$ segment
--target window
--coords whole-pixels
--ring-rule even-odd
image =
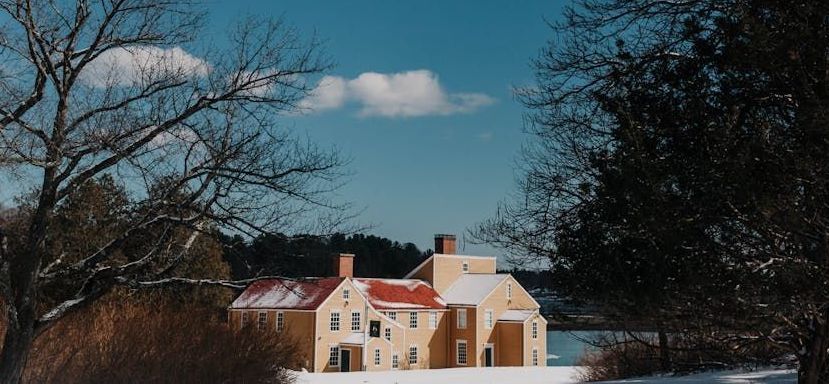
[[[538,337],[538,323],[537,321],[533,321],[532,324],[532,330],[531,335],[532,333],[532,339],[537,339]]]
[[[258,329],[265,329],[267,325],[267,313],[265,312],[259,312],[258,315],[258,324],[257,322]]]
[[[339,366],[340,356],[340,350],[338,346],[332,346],[329,350],[329,365],[335,367]]]
[[[350,291],[348,288],[345,288],[344,290],[343,288],[342,297],[345,301],[346,300],[350,299]]]
[[[282,312],[277,312],[276,325],[276,330],[281,332],[284,328],[284,313]]]
[[[492,329],[493,325],[493,311],[492,309],[489,309],[485,310],[485,328],[488,329]]]
[[[379,366],[381,363],[381,352],[379,348],[375,348],[374,353],[374,364],[375,366]]]
[[[332,311],[330,314],[330,324],[329,322],[330,327],[330,331],[335,331],[335,332],[340,330],[340,314],[341,313]]]
[[[467,365],[467,342],[464,340],[457,340],[456,349],[456,355],[457,365]]]
[[[243,311],[242,311],[241,315],[240,328],[244,328],[247,325],[249,316],[247,312]]]
[[[408,361],[409,365],[413,365],[417,364],[418,358],[418,349],[416,345],[412,345],[409,349],[409,356]]]
[[[398,369],[399,367],[399,357],[397,353],[394,353],[392,356],[392,369]]]
[[[355,311],[351,313],[351,330],[354,331],[359,331],[361,328],[361,313],[357,311]]]
[[[538,350],[537,348],[533,348],[532,351],[532,366],[538,366]]]
[[[464,308],[459,308],[461,309],[457,309],[457,328],[460,329],[465,329],[467,325],[467,310]]]
[[[468,273],[469,271],[469,262],[467,261],[463,261],[462,264],[462,272],[464,273]]]
[[[397,312],[388,312],[387,316],[392,320],[397,320]]]
[[[410,312],[409,327],[413,329],[416,329],[418,326],[418,313],[416,312]]]
[[[512,297],[512,285],[510,281],[508,284],[507,282],[506,293],[507,299],[511,299]]]
[[[437,312],[432,311],[430,312],[429,313],[429,329],[436,329],[437,327]]]
[[[391,328],[387,327],[385,329],[384,336],[386,340],[391,341]]]

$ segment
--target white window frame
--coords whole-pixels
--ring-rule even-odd
[[[329,361],[328,359],[329,366],[334,367],[339,367],[340,365],[340,356],[341,350],[339,346],[329,346]]]
[[[429,314],[429,329],[433,330],[437,329],[438,319],[437,312],[435,311],[430,311]]]
[[[414,344],[411,344],[409,348],[408,358],[407,360],[410,366],[416,365],[418,360],[418,355],[419,351],[418,350],[418,346]]]
[[[457,318],[457,329],[466,329],[467,327],[467,309],[465,308],[457,308],[456,312]]]
[[[257,323],[257,329],[264,330],[267,326],[267,312],[258,312]]]
[[[244,328],[247,324],[249,321],[249,313],[246,311],[242,311],[241,313],[240,324],[240,328]]]
[[[362,322],[361,316],[361,312],[359,311],[352,311],[351,314],[351,331],[360,331]]]
[[[384,331],[384,338],[389,341],[391,341],[392,336],[392,332],[391,327],[386,327]]]
[[[387,313],[387,317],[392,320],[397,321],[397,312],[392,311]]]
[[[381,351],[379,348],[375,348],[374,351],[374,365],[377,366],[381,365]]]
[[[399,369],[399,354],[396,352],[395,351],[392,355],[391,362],[391,368],[392,370],[396,370]]]
[[[280,331],[284,330],[284,312],[280,311],[276,313],[276,331]]]
[[[417,329],[418,327],[418,312],[416,311],[411,311],[409,317],[409,328],[413,329]]]
[[[348,288],[344,288],[342,292],[342,298],[345,300],[349,300],[350,298],[350,289]]]
[[[533,347],[532,351],[531,364],[533,366],[538,366],[539,364],[539,356],[538,349],[537,347]]]
[[[538,322],[539,321],[535,320],[532,322],[531,335],[532,339],[538,339]]]
[[[462,366],[468,365],[468,345],[467,341],[459,338],[456,342],[456,364]],[[463,359],[461,359],[461,352],[460,348],[462,344],[464,348],[463,351]]]
[[[465,273],[469,273],[469,261],[465,260],[463,260],[462,263],[462,272]]]
[[[329,322],[329,331],[334,332],[339,332],[341,328],[341,319],[340,312],[335,310],[330,311]]]
[[[484,319],[484,324],[486,329],[492,329],[494,325],[494,313],[492,309],[486,309],[484,313],[485,314]]]
[[[511,300],[512,298],[512,283],[510,282],[508,282],[506,287],[506,295],[508,300]]]

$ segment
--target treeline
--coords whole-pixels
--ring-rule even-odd
[[[221,240],[225,246],[224,259],[229,264],[233,279],[244,279],[259,276],[274,275],[292,277],[331,276],[333,272],[332,256],[338,253],[351,253],[356,255],[354,262],[354,275],[360,277],[374,277],[401,278],[431,254],[431,250],[421,251],[413,243],[402,243],[374,235],[356,234],[351,235],[337,234],[326,236],[267,234],[248,240],[238,236],[223,235]]]

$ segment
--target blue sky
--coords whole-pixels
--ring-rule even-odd
[[[247,14],[280,16],[305,33],[314,33],[326,41],[326,50],[336,64],[329,74],[339,87],[345,84],[347,95],[336,94],[340,103],[285,122],[322,145],[336,145],[351,161],[352,178],[340,192],[340,198],[365,209],[359,218],[361,223],[375,225],[370,232],[403,242],[413,242],[423,249],[432,248],[433,233],[463,234],[467,229],[494,214],[498,202],[515,190],[514,168],[522,145],[528,138],[522,131],[523,108],[513,99],[511,87],[533,84],[533,72],[529,62],[552,35],[545,22],[559,18],[563,1],[272,1],[239,0],[208,2],[210,14],[209,33],[222,33],[227,26]],[[447,100],[422,106],[397,100],[413,110],[395,109],[395,102],[384,103],[388,96],[363,89],[369,79],[354,80],[365,73],[376,73],[374,80],[390,87],[393,96],[405,98],[413,83],[425,82]],[[469,254],[496,255],[498,251],[488,246],[459,243],[459,251]],[[471,95],[471,101],[461,95]]]

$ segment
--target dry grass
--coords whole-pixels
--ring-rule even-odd
[[[25,372],[25,383],[289,383],[293,379],[282,367],[291,366],[295,355],[294,343],[280,334],[252,329],[231,330],[216,313],[197,308],[188,308],[170,304],[125,304],[113,302],[100,303],[93,308],[73,314],[62,320],[37,340]]]

